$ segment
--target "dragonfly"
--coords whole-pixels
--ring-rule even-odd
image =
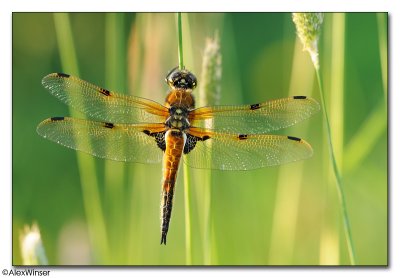
[[[250,170],[269,166],[273,166],[310,158],[313,153],[312,147],[305,140],[292,136],[267,134],[273,131],[288,127],[308,118],[320,110],[318,102],[308,96],[295,96],[247,105],[208,106],[196,108],[193,92],[197,85],[197,77],[188,70],[176,67],[168,73],[165,80],[169,87],[164,105],[148,99],[120,94],[100,87],[70,75],[62,73],[53,73],[43,77],[42,84],[51,94],[67,105],[87,115],[91,120],[66,117],[51,117],[41,122],[37,128],[38,135],[69,148],[87,153],[97,157],[118,161],[144,163],[162,163],[161,232],[161,244],[166,244],[173,204],[173,199],[179,166],[181,160],[190,167],[204,169],[231,170]]]

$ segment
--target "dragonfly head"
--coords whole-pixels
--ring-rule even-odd
[[[179,69],[179,67],[176,67],[169,72],[166,77],[165,80],[169,86],[173,89],[182,89],[191,91],[192,90],[196,88],[197,84],[197,80],[196,76],[189,71],[185,69]]]

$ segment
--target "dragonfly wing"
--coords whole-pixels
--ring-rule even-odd
[[[232,133],[242,132],[243,133],[265,133],[283,128],[288,127],[308,118],[320,109],[318,102],[311,98],[303,96],[296,96],[292,97],[272,100],[266,102],[249,105],[231,106],[220,106],[202,107],[192,111],[189,118],[192,126],[204,127],[211,128],[216,131]]]
[[[110,122],[123,123],[135,123],[164,122],[168,114],[168,109],[159,103],[146,99],[138,97],[122,95],[102,88],[80,79],[76,77],[65,74],[57,73],[53,73],[44,77],[42,81],[43,86],[53,95],[66,104],[82,112],[87,115],[99,120]]]
[[[157,146],[156,139],[148,134],[165,130],[164,124],[115,124],[63,117],[57,117],[45,120],[38,125],[37,132],[45,138],[72,149],[79,150],[98,157],[117,161],[147,163],[157,163],[161,161],[163,153]]]
[[[195,128],[191,128],[188,137],[188,143],[191,144],[191,149],[185,157],[185,162],[191,167],[196,168],[226,170],[247,170],[278,165],[309,158],[313,153],[311,146],[305,141],[296,137],[275,135],[257,134],[248,135],[244,134],[221,133],[213,131],[209,129]]]

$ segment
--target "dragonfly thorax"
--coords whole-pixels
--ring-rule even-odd
[[[170,128],[178,129],[182,131],[187,129],[191,126],[190,125],[188,118],[188,113],[189,115],[188,109],[184,107],[178,107],[172,106],[169,110],[170,115],[166,121],[166,125]]]

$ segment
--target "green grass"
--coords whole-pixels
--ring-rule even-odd
[[[107,222],[108,226],[113,228],[109,230],[110,252],[111,264],[115,264],[128,263],[127,259],[126,239],[130,236],[126,231],[125,227],[127,223],[127,214],[125,201],[123,202],[126,189],[125,186],[125,173],[127,168],[125,164],[117,162],[105,160],[104,173],[105,194],[106,198],[104,201],[107,212]],[[125,17],[123,13],[107,13],[105,19],[105,70],[105,86],[119,92],[126,92],[126,70],[125,66],[126,56],[126,38],[124,35],[124,21]]]
[[[96,167],[94,158],[84,153],[76,152],[77,160],[83,195],[86,218],[88,223],[88,227],[91,240],[91,247],[93,248],[95,264],[108,261],[110,257],[108,242],[107,230],[99,191],[99,186],[96,174]],[[61,61],[63,71],[66,73],[79,76],[78,61],[77,62],[75,47],[68,14],[62,13],[54,13],[54,21],[56,29],[57,39]],[[80,114],[71,109],[69,114],[73,117],[84,117]]]
[[[185,246],[186,250],[185,255],[185,261],[186,265],[192,265],[192,253],[191,220],[191,196],[190,191],[191,179],[189,167],[185,163],[183,166],[184,197],[185,206]],[[183,54],[184,52],[182,34],[182,16],[180,12],[177,13],[178,47],[178,63],[181,70],[185,69],[184,62]]]

